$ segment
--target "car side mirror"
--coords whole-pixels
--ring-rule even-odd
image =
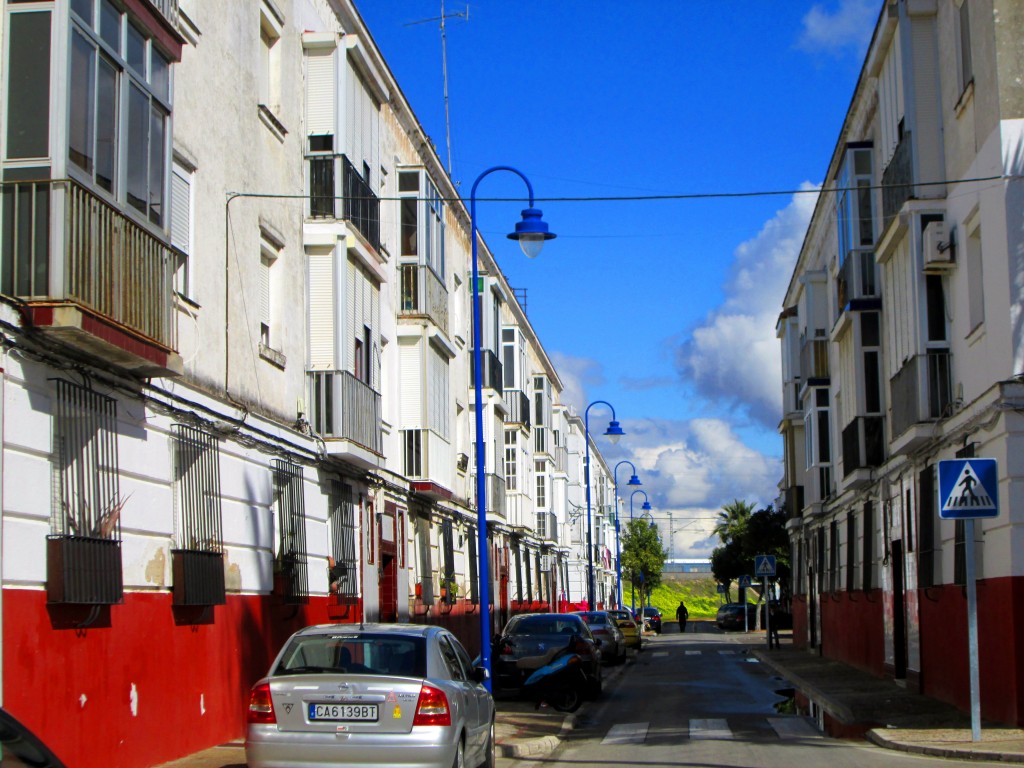
[[[599,638],[594,637],[594,641],[595,645],[599,649],[602,645],[603,641]]]
[[[472,669],[471,677],[473,681],[479,684],[484,684],[489,678],[488,670],[482,666],[477,666]]]

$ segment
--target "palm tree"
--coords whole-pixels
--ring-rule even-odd
[[[754,504],[736,499],[732,502],[724,506],[718,514],[718,519],[712,533],[718,536],[723,543],[727,543],[745,527],[754,511]]]

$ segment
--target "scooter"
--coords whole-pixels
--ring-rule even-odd
[[[585,692],[588,688],[588,681],[583,668],[581,657],[572,650],[574,644],[570,642],[568,646],[561,651],[547,664],[533,672],[524,682],[523,693],[534,700],[538,709],[544,704],[548,704],[556,710],[562,712],[575,712],[582,704]]]

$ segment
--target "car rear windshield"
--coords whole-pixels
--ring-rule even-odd
[[[607,615],[603,613],[584,613],[579,615],[587,624],[594,625],[604,625],[609,623]]]
[[[425,641],[423,637],[368,633],[364,634],[339,634],[329,635],[310,635],[293,638],[285,650],[275,671],[275,675],[304,674],[320,672],[422,677],[426,674],[426,660]]]
[[[583,634],[579,617],[541,615],[543,616],[526,616],[518,617],[509,623],[507,634],[523,634],[527,635],[550,634],[571,634],[575,633]]]

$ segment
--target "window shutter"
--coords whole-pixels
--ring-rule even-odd
[[[329,51],[309,51],[307,58],[307,134],[335,134],[335,87],[334,66],[335,58],[333,49]]]
[[[187,173],[175,166],[171,179],[171,245],[187,255],[190,251],[191,189],[191,182]]]
[[[401,422],[404,428],[411,429],[420,429],[424,427],[422,396],[423,387],[422,380],[422,348],[415,340],[410,343],[404,341],[400,341],[401,384]]]
[[[335,370],[335,334],[334,309],[333,252],[317,254],[310,254],[308,258],[309,302],[309,342],[310,368],[316,370]]]
[[[265,257],[261,258],[260,276],[260,320],[262,324],[270,326],[271,310],[271,289],[270,272],[271,264],[269,259]]]

